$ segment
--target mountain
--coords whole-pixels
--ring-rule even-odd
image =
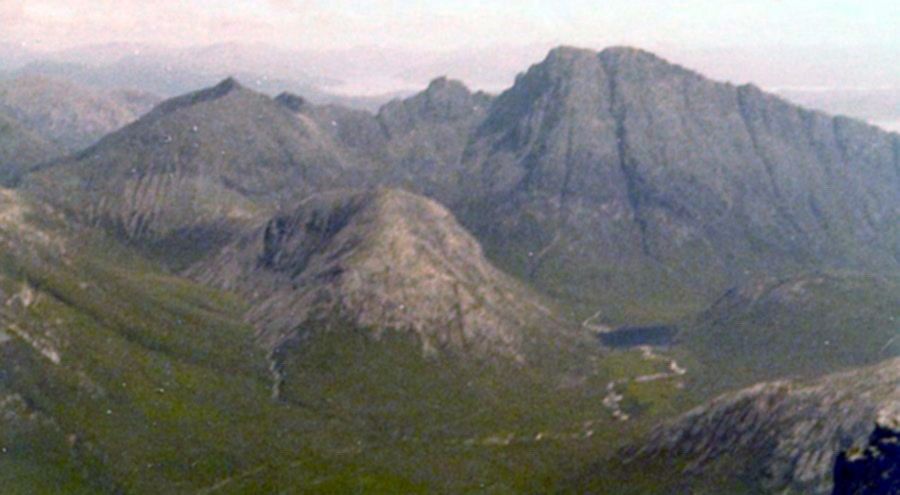
[[[241,303],[235,298],[167,274],[113,240],[69,221],[60,211],[16,191],[0,190],[0,353],[0,439],[3,449],[0,470],[6,493],[194,493],[215,484],[230,475],[265,464],[273,467],[291,462],[278,456],[301,458],[315,466],[333,466],[327,485],[339,491],[352,471],[360,475],[369,469],[342,467],[335,451],[347,449],[347,443],[328,433],[330,421],[300,408],[271,402],[266,354],[254,344],[252,330],[240,321]],[[316,480],[322,468],[293,466],[297,482],[304,486]],[[375,467],[370,473],[372,486],[389,485],[406,492],[402,482],[380,477]]]
[[[423,197],[398,190],[382,189],[368,192],[337,192],[311,196],[292,212],[274,217],[263,227],[230,246],[214,258],[191,270],[195,277],[220,288],[237,291],[253,302],[246,318],[255,325],[265,347],[277,353],[280,348],[305,340],[304,330],[312,321],[340,317],[360,328],[371,329],[375,338],[386,332],[411,332],[428,355],[445,348],[457,352],[503,355],[524,363],[527,355],[550,343],[559,347],[575,343],[575,332],[553,317],[550,309],[525,287],[497,270],[484,259],[478,242],[467,233],[444,207]]]
[[[0,108],[0,185],[9,185],[17,182],[22,175],[34,167],[59,155],[61,150],[49,142],[29,130],[20,122]]]
[[[368,184],[404,185],[412,190],[446,196],[469,131],[490,102],[485,95],[473,94],[456,81],[436,80],[423,94],[388,105],[377,115],[332,105],[318,106],[288,92],[273,99],[245,88],[231,78],[216,86],[165,102],[141,119],[77,155],[29,178],[30,187],[53,198],[63,198],[67,209],[80,212],[88,222],[98,222],[118,230],[132,238],[144,238],[166,244],[166,239],[178,240],[184,233],[192,240],[205,231],[217,242],[231,235],[238,224],[262,218],[279,207],[288,207],[312,192],[333,187],[350,187]]]
[[[898,136],[847,118],[834,118],[791,105],[756,88],[718,83],[638,49],[612,48],[598,52],[563,47],[552,51],[545,60],[518,77],[513,87],[497,97],[466,150],[464,179],[453,208],[500,265],[531,279],[551,293],[597,307],[590,294],[610,302],[603,307],[612,319],[635,298],[666,299],[676,302],[673,312],[692,307],[692,295],[708,298],[755,273],[791,273],[806,267],[848,267],[873,270],[897,270],[900,237],[895,222],[900,206]],[[628,317],[641,317],[637,309]]]
[[[443,77],[432,81],[423,92],[403,100],[396,100],[383,106],[375,117],[389,139],[386,161],[393,165],[386,180],[391,183],[402,185],[445,202],[458,195],[459,175],[462,171],[461,161],[474,129],[484,120],[493,98],[482,92],[472,92],[461,82]]]
[[[21,77],[0,83],[0,107],[15,117],[32,131],[66,151],[76,151],[91,145],[102,137],[128,124],[150,109],[157,102],[154,96],[134,91],[101,92],[63,80],[44,77]]]
[[[880,414],[874,430],[865,446],[842,452],[836,462],[834,472],[834,495],[887,495],[900,492],[900,413],[895,406],[892,410],[885,410]]]
[[[829,494],[832,488],[832,470],[839,452],[852,446],[864,444],[880,411],[890,409],[900,398],[900,361],[892,360],[876,366],[828,376],[810,383],[784,381],[763,383],[741,391],[722,396],[656,428],[632,447],[623,451],[611,465],[597,470],[581,480],[582,487],[589,486],[597,490],[611,486],[629,487],[621,493],[794,493]]]
[[[105,225],[133,239],[143,239],[178,251],[193,248],[198,240],[214,244],[228,238],[238,227],[264,217],[282,201],[335,185],[347,166],[340,152],[311,121],[297,117],[271,98],[248,90],[231,78],[216,86],[164,102],[139,120],[108,136],[90,148],[29,178],[27,187],[39,194],[56,201],[88,222]]]
[[[384,105],[375,114],[334,105],[316,105],[297,95],[285,93],[276,98],[293,111],[306,116],[315,121],[360,162],[369,162],[373,172],[370,182],[399,187],[442,200],[454,197],[458,187],[462,156],[474,129],[484,118],[492,100],[489,95],[479,92],[474,93],[461,82],[442,77],[432,80],[425,90],[407,98],[395,99]]]

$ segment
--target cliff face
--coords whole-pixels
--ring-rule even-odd
[[[882,411],[866,446],[841,453],[836,462],[834,472],[834,488],[833,495],[887,495],[900,493],[900,405],[894,404],[892,408]]]

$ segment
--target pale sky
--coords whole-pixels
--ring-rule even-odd
[[[126,41],[157,44],[196,45],[230,41],[261,42],[294,49],[336,49],[367,46],[430,50],[441,50],[476,46],[570,44],[597,47],[616,43],[648,47],[671,46],[693,49],[723,47],[812,46],[872,46],[900,50],[900,1],[896,0],[491,0],[326,0],[0,0],[0,42],[24,44],[34,49],[57,50],[80,45]]]

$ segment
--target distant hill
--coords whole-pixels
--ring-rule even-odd
[[[151,109],[159,101],[155,96],[132,90],[103,92],[78,85],[65,80],[36,76],[24,76],[15,79],[0,82],[0,107],[20,121],[30,130],[67,152],[80,150],[92,144],[104,136],[126,125]]]

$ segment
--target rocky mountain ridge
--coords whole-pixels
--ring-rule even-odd
[[[416,336],[426,355],[445,349],[454,352],[507,356],[521,362],[540,344],[534,341],[539,333],[563,347],[566,340],[576,341],[575,332],[553,316],[551,309],[523,285],[495,269],[483,256],[479,243],[458,224],[450,212],[435,202],[401,190],[382,189],[367,191],[340,191],[311,196],[292,211],[275,217],[255,231],[188,271],[189,275],[205,283],[246,295],[252,303],[246,319],[255,325],[264,346],[275,353],[281,346],[305,339],[304,331],[313,321],[340,317],[363,329],[370,329],[376,339],[384,332],[409,332]]]
[[[900,237],[894,221],[900,214],[899,136],[850,119],[829,116],[797,107],[752,87],[718,83],[638,49],[610,48],[600,52],[561,47],[519,77],[513,87],[499,96],[466,151],[465,198],[464,222],[498,251],[516,247],[537,255],[513,261],[514,271],[547,286],[564,274],[570,287],[589,288],[593,279],[629,287],[642,280],[639,273],[649,273],[656,281],[670,280],[683,291],[723,288],[755,272],[786,273],[804,266],[897,267]],[[621,274],[614,267],[628,267]]]

